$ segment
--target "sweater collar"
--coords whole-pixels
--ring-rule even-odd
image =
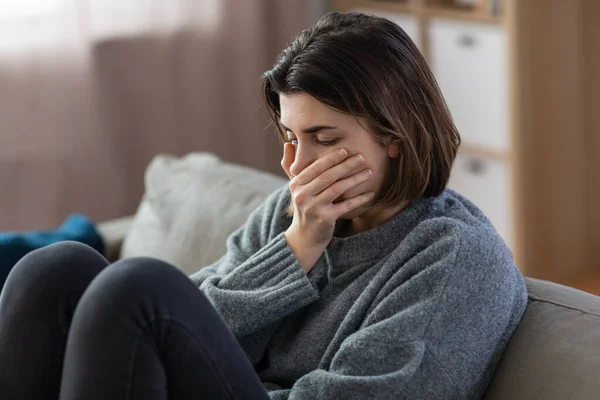
[[[378,227],[349,237],[333,237],[325,252],[330,263],[330,268],[337,270],[344,270],[365,262],[375,263],[394,250],[422,218],[422,215],[433,200],[424,197],[413,202],[407,207],[393,216]]]

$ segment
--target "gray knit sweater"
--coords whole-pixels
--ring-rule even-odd
[[[418,200],[378,228],[346,238],[335,237],[308,276],[298,264],[283,235],[292,221],[285,213],[290,197],[287,185],[272,194],[250,216],[245,225],[227,239],[228,252],[218,261],[190,277],[206,295],[239,341],[273,399],[477,399],[483,396],[504,349],[526,307],[526,290],[522,276],[513,263],[511,253],[488,220],[472,203],[449,189],[436,198]]]

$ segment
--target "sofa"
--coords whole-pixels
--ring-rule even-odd
[[[149,165],[145,174],[145,192],[136,214],[99,224],[98,229],[105,242],[106,257],[111,260],[140,256],[156,257],[172,263],[188,275],[218,259],[225,251],[225,238],[243,223],[249,214],[271,191],[287,182],[283,177],[222,161],[212,153],[192,153],[182,157],[159,155]],[[529,294],[528,307],[496,370],[486,395],[485,400],[587,400],[600,398],[600,297],[547,281],[525,278]]]

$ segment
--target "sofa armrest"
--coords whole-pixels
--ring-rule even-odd
[[[98,231],[104,242],[105,248],[104,255],[108,261],[113,262],[119,259],[121,249],[123,242],[131,227],[133,219],[133,215],[124,217],[99,223],[97,226]]]

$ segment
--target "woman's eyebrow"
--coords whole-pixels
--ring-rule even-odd
[[[303,129],[303,133],[308,134],[314,134],[319,132],[323,130],[333,130],[338,128],[336,126],[322,125],[317,125],[307,128]],[[292,132],[292,130],[288,128],[282,123],[280,121],[280,125],[283,130]]]

